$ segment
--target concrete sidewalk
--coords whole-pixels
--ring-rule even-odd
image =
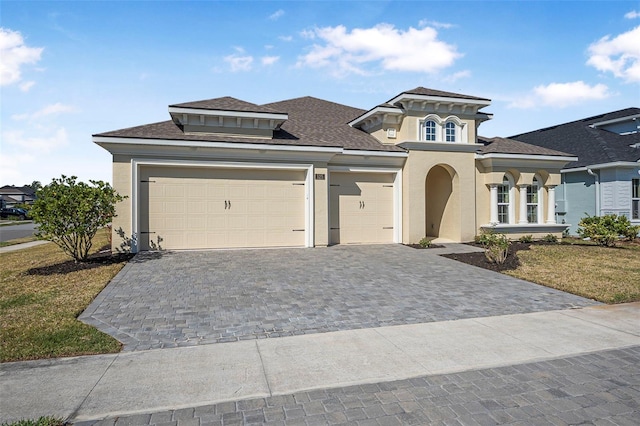
[[[31,242],[23,243],[11,245],[10,246],[0,247],[0,253],[3,253],[16,251],[41,245],[49,243],[51,241],[33,241]]]
[[[51,415],[79,421],[249,399],[292,394],[296,392],[402,379],[509,365],[640,345],[640,303],[598,307],[397,326],[182,348],[38,361],[0,364],[0,422]]]

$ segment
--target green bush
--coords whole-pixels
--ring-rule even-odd
[[[62,419],[57,418],[49,416],[44,416],[37,419],[38,420],[25,419],[10,423],[2,423],[2,426],[62,426],[66,424]]]
[[[533,236],[531,235],[524,235],[519,238],[519,241],[522,243],[532,243],[533,241]]]
[[[31,213],[34,221],[38,226],[37,237],[54,242],[76,261],[86,261],[92,244],[92,240],[98,230],[110,223],[115,215],[115,203],[124,200],[107,182],[90,180],[90,184],[76,181],[76,176],[68,177],[63,175],[60,179],[53,179],[51,183],[39,189]]]
[[[587,238],[602,246],[614,246],[620,237],[631,240],[635,238],[640,230],[640,226],[633,226],[626,216],[612,214],[601,216],[587,216],[581,219],[579,223],[578,234],[583,238]]]
[[[423,248],[428,248],[432,245],[432,241],[427,238],[428,237],[423,237],[419,242],[418,244]]]
[[[548,234],[542,238],[542,241],[549,243],[556,243],[558,242],[558,238],[554,235],[550,233]]]
[[[502,264],[505,262],[508,255],[508,250],[510,242],[506,235],[490,231],[488,232],[483,232],[480,237],[481,243],[485,249],[485,255],[490,263]]]

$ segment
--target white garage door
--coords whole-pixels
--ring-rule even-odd
[[[330,177],[330,239],[332,244],[343,243],[393,243],[393,192],[394,174],[378,173],[361,173],[331,172]]]
[[[144,251],[158,246],[163,249],[193,249],[250,247],[305,246],[305,171],[158,167],[142,167],[140,174],[140,212],[141,247]]]

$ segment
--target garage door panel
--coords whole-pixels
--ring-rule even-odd
[[[332,172],[330,176],[330,243],[393,243],[393,183],[396,177],[391,173],[360,173]]]
[[[294,232],[293,229],[304,229],[305,187],[293,184],[305,181],[306,172],[300,171],[159,167],[141,167],[140,213],[141,249],[151,249],[151,241],[160,236],[163,240],[162,248],[168,249],[289,246],[303,246],[305,242],[305,232]]]

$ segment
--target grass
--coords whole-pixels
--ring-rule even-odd
[[[36,420],[26,419],[10,423],[2,423],[2,426],[63,426],[67,423],[59,418],[52,417],[48,416],[42,416]]]
[[[568,244],[548,245],[534,245],[528,250],[522,250],[517,253],[521,265],[517,269],[503,272],[509,275],[605,303],[622,303],[640,301],[640,244],[625,243],[615,248],[601,247],[586,243],[576,242]]]
[[[0,247],[4,247],[19,244],[30,242],[39,240],[34,236],[29,236],[27,237],[20,238],[9,240],[4,242],[0,242]]]
[[[124,265],[127,261],[81,264],[76,264],[54,244],[45,244],[37,247],[0,254],[0,362],[92,354],[118,352],[122,346],[118,341],[92,327],[78,321],[77,317]],[[100,232],[94,240],[94,247],[103,247],[107,242],[106,232]]]

